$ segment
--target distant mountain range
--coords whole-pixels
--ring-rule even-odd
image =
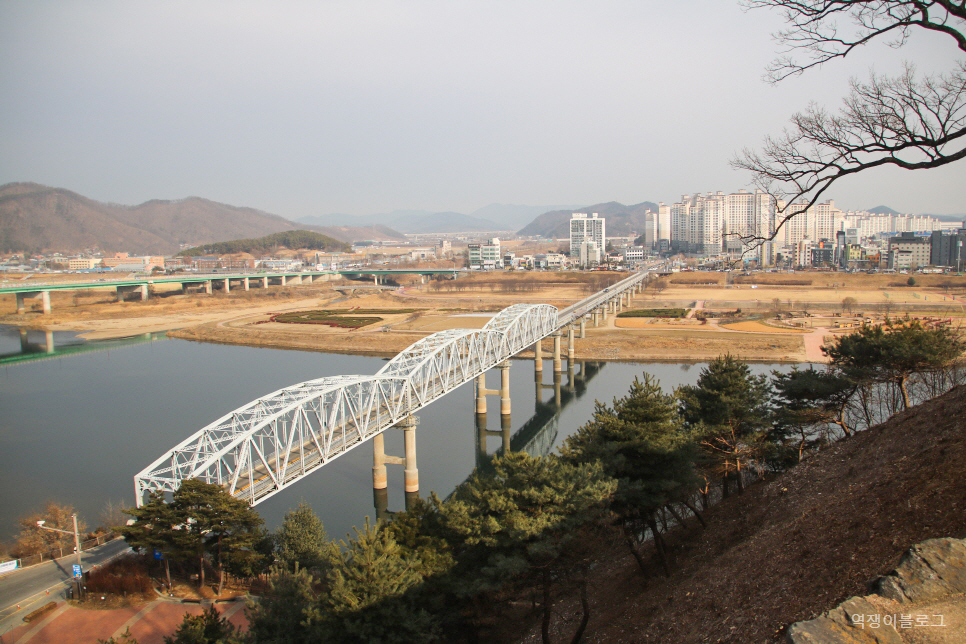
[[[435,212],[416,210],[397,210],[392,212],[361,216],[356,216],[341,214],[331,214],[301,217],[298,221],[317,226],[331,226],[348,222],[357,226],[384,225],[404,233],[415,234],[516,231],[522,224],[547,211],[571,206],[535,206],[500,204],[492,204],[475,211],[469,215],[455,212]]]
[[[330,227],[307,226],[257,209],[232,206],[194,197],[173,201],[153,200],[135,206],[101,203],[68,190],[31,183],[11,183],[0,187],[0,252],[26,251],[31,252],[53,251],[70,252],[95,247],[106,252],[128,251],[136,254],[157,253],[167,254],[178,252],[181,243],[196,245],[240,239],[256,238],[278,232],[306,229],[348,242],[360,239],[404,239],[401,234],[384,226],[361,229],[346,226]]]
[[[589,215],[597,213],[606,219],[606,236],[619,236],[642,232],[644,228],[646,211],[658,212],[658,204],[647,201],[639,204],[627,206],[616,202],[610,202],[574,209],[559,210],[543,213],[517,233],[524,236],[538,236],[552,238],[569,238],[569,222],[574,212],[583,212]]]

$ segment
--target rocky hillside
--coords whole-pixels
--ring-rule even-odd
[[[539,216],[517,233],[521,236],[538,236],[550,238],[569,238],[569,222],[573,212],[597,213],[606,219],[606,236],[629,235],[635,233],[639,234],[644,231],[645,211],[650,210],[657,213],[658,205],[652,202],[643,202],[639,204],[628,206],[615,202],[608,202],[574,210],[559,210],[547,212]]]
[[[816,617],[849,598],[868,594],[870,581],[895,569],[905,549],[930,538],[966,538],[966,388],[962,386],[836,445],[773,480],[750,486],[743,495],[728,499],[706,512],[707,530],[694,525],[671,541],[676,566],[670,579],[662,576],[656,560],[645,579],[623,544],[617,541],[600,550],[591,584],[593,615],[584,641],[595,642],[755,643],[782,642],[791,623]],[[574,616],[570,623],[560,623],[555,642],[572,632],[581,611],[576,597],[562,597],[558,614]],[[539,624],[533,621],[523,637],[514,636],[515,641],[539,642]]]
[[[307,228],[343,241],[399,235],[393,231],[375,231],[347,228],[329,229],[301,224],[256,209],[232,206],[194,197],[173,201],[152,200],[136,206],[101,203],[68,190],[27,183],[14,183],[0,187],[0,252],[53,250],[67,252],[96,247],[106,252],[158,253],[167,254],[177,252],[181,243],[196,245],[242,238],[257,238],[273,233]]]

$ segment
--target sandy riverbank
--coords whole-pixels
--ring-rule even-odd
[[[29,328],[82,331],[86,339],[103,339],[166,331],[172,337],[196,341],[326,352],[392,356],[429,333],[454,328],[479,328],[499,309],[517,302],[545,302],[562,307],[588,296],[589,285],[574,281],[574,274],[504,275],[481,274],[442,285],[410,286],[395,292],[367,293],[351,298],[337,291],[338,284],[321,284],[215,294],[161,294],[145,302],[113,302],[111,293],[87,292],[72,296],[58,295],[51,315],[42,315],[36,310],[18,316],[8,303],[0,303],[0,322]],[[703,361],[728,352],[746,360],[776,362],[808,362],[821,360],[821,345],[832,331],[818,326],[807,333],[758,323],[742,323],[727,327],[693,318],[673,321],[636,318],[615,320],[612,315],[598,327],[587,324],[587,337],[576,341],[576,358],[639,361]],[[829,300],[846,292],[866,307],[886,297],[877,283],[839,290],[817,289],[807,297],[803,289],[761,285],[757,289],[680,285],[636,295],[632,309],[674,305],[684,308],[717,309],[720,303],[739,301],[747,310],[763,304]],[[402,310],[397,314],[381,314],[379,323],[353,330],[310,324],[285,324],[271,321],[272,316],[284,312],[324,309],[361,309]],[[919,289],[888,300],[913,304],[941,302],[947,311],[963,307],[950,293]],[[548,339],[544,350],[552,350]]]

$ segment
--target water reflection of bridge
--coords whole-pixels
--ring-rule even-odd
[[[89,341],[81,341],[71,340],[58,344],[55,340],[53,331],[35,332],[43,334],[43,341],[32,338],[27,329],[19,329],[20,341],[20,351],[0,354],[0,366],[4,366],[70,356],[125,347],[165,338],[164,333],[146,333],[128,337],[107,340]]]
[[[606,366],[603,362],[581,360],[568,363],[566,371],[553,373],[552,383],[544,383],[541,372],[537,372],[535,383],[535,410],[533,415],[513,434],[510,414],[500,414],[500,430],[487,429],[487,413],[476,413],[475,418],[475,442],[476,468],[482,471],[491,469],[493,457],[509,452],[523,451],[533,456],[546,456],[551,453],[559,435],[559,422],[562,411],[571,403],[581,398],[587,390],[587,384]],[[395,513],[388,510],[388,488],[375,488],[374,493],[375,514],[378,520],[386,519]],[[490,437],[500,437],[501,444],[492,455],[488,453],[486,440]],[[406,492],[407,508],[417,496],[418,492]],[[553,392],[547,401],[542,400],[546,390]]]
[[[487,456],[486,441],[487,436],[501,436],[502,443],[496,454],[501,455],[508,451],[523,451],[533,456],[545,456],[550,454],[557,439],[559,419],[562,410],[585,393],[589,381],[595,377],[604,366],[602,362],[576,361],[570,364],[565,372],[553,374],[553,383],[544,384],[539,374],[535,385],[536,389],[535,412],[518,431],[510,435],[509,416],[501,415],[501,431],[487,430],[486,414],[477,414],[477,467],[484,466],[491,459]],[[545,403],[542,399],[544,390],[550,390],[554,394]],[[579,366],[579,370],[575,370],[574,366]],[[562,382],[565,375],[567,382]]]
[[[419,493],[416,447],[417,411],[468,382],[476,380],[476,411],[486,413],[486,396],[500,396],[500,415],[510,421],[509,358],[532,350],[534,371],[542,389],[544,358],[552,358],[554,406],[562,408],[565,388],[559,383],[575,361],[575,340],[584,337],[588,322],[595,326],[623,310],[644,287],[648,273],[640,271],[579,302],[559,310],[546,304],[517,304],[504,309],[481,329],[453,329],[435,333],[412,344],[373,375],[344,375],[310,380],[270,393],[227,414],[188,437],[135,476],[136,501],[141,506],[147,492],[174,492],[187,477],[221,485],[231,494],[256,505],[360,445],[371,442],[373,450],[373,489],[387,488],[387,465],[403,465],[406,492]],[[383,433],[392,426],[404,431],[404,457],[385,454]],[[519,440],[536,448],[548,436],[535,431],[521,434]],[[501,385],[497,390],[486,388],[486,371],[499,368]],[[576,372],[567,382],[576,396],[578,381]],[[552,354],[543,347],[544,339],[552,341]],[[541,431],[554,433],[551,421]]]

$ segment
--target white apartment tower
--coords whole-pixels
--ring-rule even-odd
[[[605,218],[599,218],[598,213],[593,213],[590,217],[585,213],[573,213],[570,223],[570,258],[580,258],[581,245],[586,241],[594,242],[598,250],[602,251],[606,248],[605,225]]]

